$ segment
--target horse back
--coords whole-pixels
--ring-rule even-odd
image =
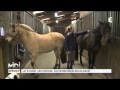
[[[65,38],[61,33],[57,32],[51,32],[47,34],[49,35],[48,36],[52,37],[53,40],[60,40],[60,41],[65,39]]]
[[[45,35],[45,37],[47,37],[50,42],[51,40],[51,43],[55,43],[53,44],[59,47],[63,46],[65,39],[65,38],[61,33],[55,32],[51,32]]]
[[[80,47],[80,48],[88,50],[89,49],[93,47],[94,45],[94,40],[95,42],[94,38],[94,34],[93,33],[89,33],[87,34],[78,36],[77,39],[77,43]]]

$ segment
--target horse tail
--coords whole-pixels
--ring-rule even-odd
[[[61,61],[63,64],[67,62],[67,55],[66,54],[65,43],[62,49],[61,56]]]
[[[75,55],[75,60],[78,61],[78,44],[76,42],[76,46]]]

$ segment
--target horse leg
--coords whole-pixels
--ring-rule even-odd
[[[35,68],[35,62],[37,55],[38,54],[32,54],[31,66],[32,66],[34,70]],[[35,73],[30,74],[33,75],[35,75]]]
[[[60,69],[60,62],[62,50],[61,48],[58,48],[54,50],[56,57],[56,63],[53,69],[56,69],[58,65],[58,70],[59,69]],[[59,63],[59,64],[58,64],[58,63]]]
[[[92,60],[91,58],[92,62],[91,60],[91,65],[90,69],[93,69],[95,59],[97,54],[96,53],[92,53],[91,57],[92,55]],[[90,76],[92,76],[92,73],[89,73]]]
[[[35,64],[36,56],[32,56],[31,64],[33,68],[34,70],[35,68]]]
[[[91,52],[89,50],[88,53],[89,61],[88,59],[89,65],[89,69],[91,69]]]
[[[58,48],[57,51],[59,53],[57,53],[59,61],[58,69],[60,69],[60,65],[61,61],[60,63],[61,58],[62,48]]]
[[[56,58],[56,62],[54,67],[53,68],[53,69],[57,69],[58,63],[58,52],[56,48],[54,51]]]
[[[83,49],[80,49],[80,62],[81,66],[84,66],[82,62],[82,57]]]
[[[91,69],[93,69],[94,64],[96,56],[97,56],[98,50],[96,53],[95,51],[92,55],[92,62]]]
[[[88,59],[89,65],[89,70],[91,67],[91,53],[88,49],[88,55],[89,61]],[[90,74],[89,72],[88,75],[92,76],[91,72]]]

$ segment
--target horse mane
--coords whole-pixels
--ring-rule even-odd
[[[99,24],[94,30],[93,28],[93,33],[97,33],[98,31],[101,27]]]
[[[17,24],[22,27],[26,30],[34,32],[34,30],[29,26],[25,24]]]
[[[100,23],[94,30],[93,28],[93,33],[97,33],[100,29],[101,27]],[[110,29],[111,27],[110,28],[109,23],[104,21],[103,24],[104,22],[104,24],[109,26]]]

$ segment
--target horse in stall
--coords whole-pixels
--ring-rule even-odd
[[[47,53],[53,50],[54,50],[54,51],[56,58],[56,62],[54,67],[52,68],[56,69],[58,68],[59,70],[60,68],[60,59],[62,63],[66,63],[66,58],[65,54],[66,56],[65,52],[66,53],[64,49],[64,44],[65,38],[61,33],[55,32],[51,32],[47,34],[39,34],[35,32],[34,31],[32,28],[27,25],[23,24],[11,24],[8,32],[5,39],[6,40],[9,42],[12,41],[17,38],[20,40],[21,40],[21,41],[31,55],[32,57],[31,64],[34,70],[35,68],[35,61],[37,56],[42,53]]]
[[[99,50],[101,46],[101,40],[103,36],[106,41],[107,39],[107,43],[110,43],[111,41],[111,31],[110,33],[111,27],[110,28],[109,23],[104,21],[105,22],[98,21],[99,23],[99,25],[94,29],[88,33],[84,35],[81,35],[76,38],[77,39],[77,43],[79,47],[80,51],[79,53],[80,55],[80,62],[81,66],[84,66],[82,62],[82,58],[81,57],[84,49],[87,50],[88,50],[88,57],[89,61],[88,59],[89,65],[88,69],[89,67],[89,69],[93,69],[94,63]],[[77,54],[76,52],[76,57],[74,58],[78,59],[78,53]],[[77,47],[76,51],[78,52],[78,49]]]

